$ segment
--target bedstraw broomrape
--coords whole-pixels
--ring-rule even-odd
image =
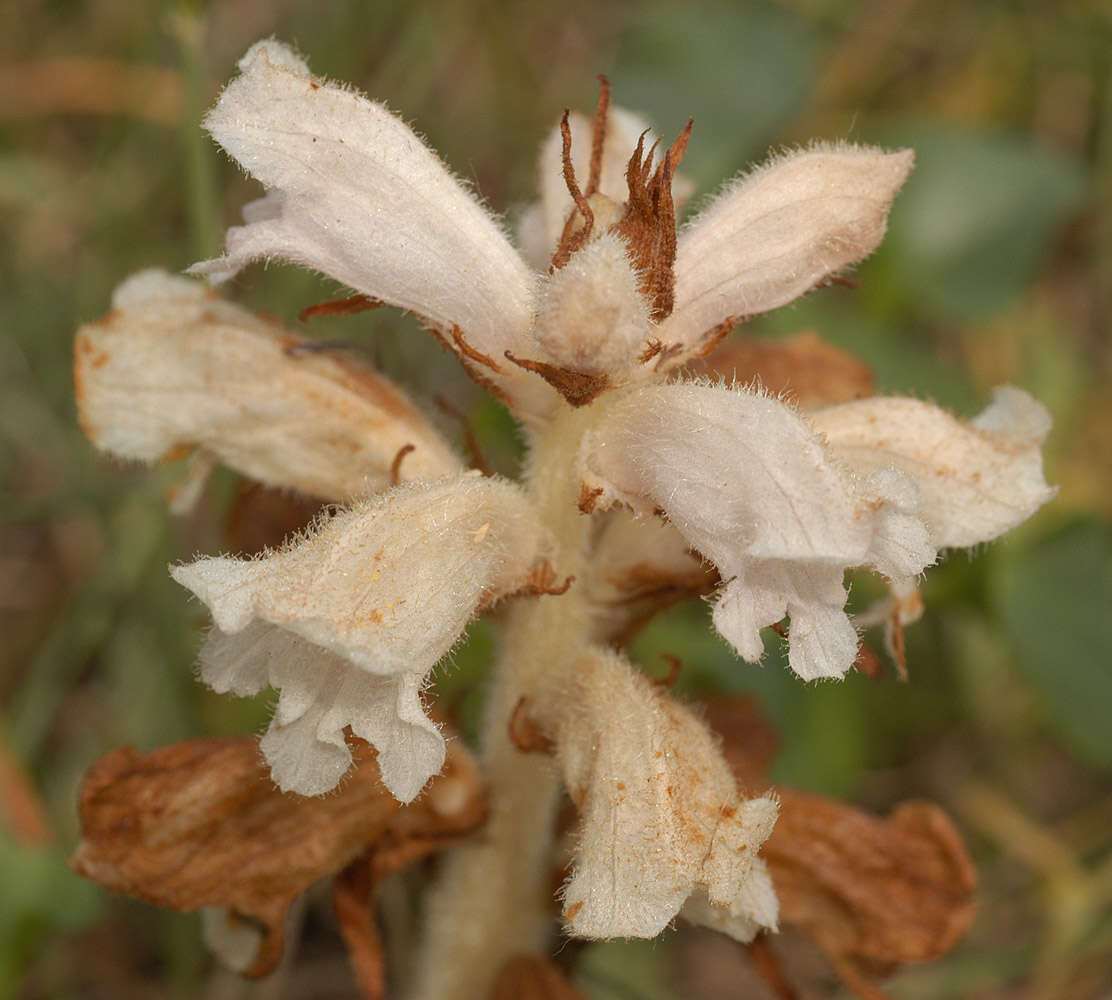
[[[880,611],[894,638],[919,609],[914,582],[943,549],[989,541],[1019,523],[1050,498],[1038,450],[1050,424],[1044,409],[1019,388],[1001,387],[984,413],[967,423],[916,399],[817,397],[829,405],[804,407],[761,386],[692,374],[738,321],[790,302],[871,253],[883,236],[889,205],[912,167],[912,152],[822,144],[781,156],[731,183],[678,233],[674,214],[686,187],[676,174],[692,125],[661,153],[638,116],[610,107],[606,84],[593,120],[567,113],[541,151],[539,203],[523,216],[516,249],[490,214],[398,117],[351,90],[314,77],[292,49],[264,40],[248,52],[205,122],[213,138],[267,189],[228,233],[225,254],[190,271],[220,283],[254,260],[283,259],[324,273],[356,294],[324,311],[387,304],[412,312],[519,420],[530,449],[521,483],[470,471],[420,409],[385,377],[343,358],[300,349],[297,338],[219,298],[196,281],[149,270],[124,282],[106,319],[78,331],[76,373],[81,423],[99,448],[145,462],[192,451],[199,468],[220,461],[269,486],[298,490],[335,505],[298,538],[257,558],[209,557],[171,568],[172,575],[209,607],[215,624],[201,652],[201,678],[220,692],[278,691],[275,715],[260,748],[282,790],[315,797],[336,788],[351,765],[350,735],[374,746],[383,784],[400,802],[414,801],[445,762],[445,738],[423,703],[428,676],[476,615],[505,602],[501,652],[489,695],[481,761],[491,811],[481,836],[448,856],[431,897],[415,998],[485,998],[506,959],[547,949],[554,817],[563,785],[581,814],[574,855],[562,896],[563,932],[583,938],[655,937],[679,915],[746,941],[777,926],[777,897],[760,849],[777,820],[776,794],[742,795],[705,722],[631,665],[620,645],[658,604],[691,593],[710,593],[714,626],[746,661],[759,661],[766,627],[785,633],[791,670],[805,680],[842,677],[858,657],[858,633],[846,610],[845,570],[863,567],[890,582],[892,597]],[[555,757],[524,752],[514,742],[524,731]]]

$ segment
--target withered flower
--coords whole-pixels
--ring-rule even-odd
[[[870,977],[887,975],[900,965],[931,960],[951,950],[965,934],[975,918],[977,876],[967,849],[952,821],[938,805],[920,800],[900,803],[886,819],[823,797],[781,788],[779,821],[760,851],[779,900],[781,923],[796,927],[818,943],[846,984],[868,1000],[882,996],[870,983]],[[723,741],[723,752],[741,786],[752,791],[766,785],[762,773],[773,757],[779,738],[751,699],[745,697],[715,697],[705,704],[706,719]],[[774,975],[787,981],[789,972],[772,969]],[[772,953],[763,953],[763,963],[775,963]]]
[[[568,930],[594,937],[656,934],[681,909],[743,938],[776,923],[775,901],[756,853],[775,817],[773,800],[740,798],[703,726],[661,692],[648,692],[619,654],[601,651],[672,596],[714,588],[714,625],[747,661],[762,657],[762,630],[788,617],[789,664],[801,678],[841,677],[857,658],[858,634],[846,611],[845,570],[864,566],[890,580],[906,619],[907,593],[942,548],[988,541],[1022,521],[1053,494],[1042,479],[1039,446],[1049,427],[1045,411],[1021,390],[1008,388],[972,423],[915,400],[862,399],[804,412],[758,388],[689,377],[682,366],[708,354],[737,321],[789,302],[870,254],[882,238],[890,205],[912,166],[912,153],[823,143],[780,157],[730,184],[687,226],[676,228],[675,206],[687,193],[677,175],[691,125],[663,152],[630,113],[610,109],[607,86],[593,120],[566,116],[542,149],[539,205],[524,216],[520,254],[485,208],[395,114],[349,89],[315,78],[292,49],[267,40],[252,47],[205,122],[217,142],[268,189],[228,234],[225,254],[191,270],[219,282],[256,260],[281,259],[320,271],[358,294],[342,306],[384,304],[411,311],[522,423],[531,450],[521,485],[468,473],[411,401],[379,375],[309,354],[272,328],[178,279],[147,273],[122,286],[110,317],[79,332],[77,375],[83,423],[99,446],[144,461],[191,448],[270,484],[350,504],[280,550],[253,560],[207,557],[172,572],[211,608],[216,627],[202,654],[202,677],[216,688],[243,693],[274,685],[281,695],[263,750],[281,787],[316,794],[336,786],[349,764],[345,726],[378,747],[384,783],[409,802],[440,767],[444,742],[421,706],[421,687],[475,615],[506,599],[503,653],[489,701],[483,751],[493,810],[483,840],[455,854],[432,904],[416,996],[436,1000],[484,996],[508,956],[541,948],[549,927],[542,888],[559,782],[541,758],[519,752],[508,734],[510,715],[525,698],[553,738],[565,779],[584,805],[581,853],[565,898]],[[623,706],[630,743],[618,741],[606,699]],[[666,849],[639,854],[632,846],[650,828]],[[617,851],[597,853],[606,823]]]
[[[291,902],[318,881],[340,872],[360,858],[376,867],[376,877],[454,842],[479,826],[485,814],[485,798],[475,763],[457,741],[451,744],[444,769],[420,802],[403,805],[387,792],[379,778],[375,752],[363,741],[354,740],[355,763],[345,783],[331,796],[307,798],[282,794],[269,779],[253,739],[192,741],[172,745],[143,756],[132,748],[119,748],[96,763],[83,783],[80,804],[82,838],[70,863],[76,871],[112,890],[180,911],[205,909],[207,936],[227,963],[252,977],[270,973],[281,956],[286,914]]]
[[[865,973],[886,974],[899,965],[930,960],[948,952],[966,934],[976,914],[976,873],[961,837],[944,811],[931,802],[905,802],[883,820],[833,800],[782,789],[780,820],[762,851],[781,905],[781,919],[800,928],[817,942],[852,987]]]

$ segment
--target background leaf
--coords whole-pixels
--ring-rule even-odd
[[[1007,554],[1007,566],[993,576],[995,601],[1004,625],[1014,643],[1016,661],[1063,739],[1077,752],[1097,764],[1112,766],[1112,545],[1112,526],[1088,519],[1074,523],[1031,546]]]

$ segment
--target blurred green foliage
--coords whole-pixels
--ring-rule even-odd
[[[1112,411],[1107,317],[1112,309],[1112,15],[1100,0],[1051,4],[946,0],[784,0],[526,5],[489,0],[312,4],[297,1],[133,4],[122,0],[21,0],[0,10],[0,213],[8,251],[0,260],[0,585],[2,751],[30,777],[49,827],[50,845],[20,842],[0,806],[0,997],[228,996],[226,983],[206,970],[193,921],[110,900],[63,869],[77,834],[74,804],[82,771],[102,752],[127,741],[145,750],[187,736],[248,731],[264,723],[267,703],[212,697],[191,676],[201,615],[165,574],[166,562],[220,549],[232,477],[219,479],[196,514],[181,522],[166,515],[163,494],[183,469],[125,470],[97,457],[76,428],[69,371],[72,330],[106,310],[112,288],[131,271],[154,264],[176,270],[218,249],[222,231],[255,190],[206,140],[198,120],[249,43],[270,34],[298,43],[317,72],[350,81],[399,110],[492,205],[512,213],[531,198],[535,148],[565,105],[593,107],[596,73],[609,74],[619,103],[646,112],[669,137],[693,114],[696,128],[684,168],[704,194],[773,147],[822,138],[915,146],[919,166],[895,207],[888,242],[858,273],[858,289],[827,288],[734,334],[782,336],[809,327],[872,364],[881,389],[927,396],[969,415],[983,406],[992,385],[1010,381],[1033,390],[1056,415],[1047,464],[1061,496],[1022,530],[972,559],[956,555],[928,579],[926,618],[909,632],[910,683],[862,677],[808,688],[783,669],[777,642],[761,668],[742,665],[711,631],[703,605],[680,606],[651,625],[634,648],[646,670],[660,672],[660,651],[682,657],[681,692],[752,691],[783,735],[774,779],[886,808],[902,798],[928,794],[952,810],[973,841],[984,877],[982,919],[954,956],[893,983],[894,996],[1089,997],[1109,988],[1110,812]],[[466,414],[494,467],[512,474],[521,452],[510,423],[409,320],[383,312],[326,321],[312,332],[356,342],[376,363],[427,401],[437,393]],[[684,940],[589,947],[580,958],[580,983],[597,998],[686,996],[698,979]],[[319,277],[281,266],[247,272],[228,293],[293,324],[299,309],[337,292]],[[496,631],[483,622],[439,673],[442,698],[473,730]],[[322,996],[323,977],[287,995]]]

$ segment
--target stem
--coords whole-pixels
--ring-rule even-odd
[[[179,44],[184,90],[183,116],[187,204],[192,246],[191,255],[194,260],[203,260],[220,251],[220,235],[217,224],[218,213],[211,145],[199,123],[211,97],[207,85],[208,76],[205,58],[205,35],[206,25],[204,11],[189,3],[180,3],[171,22]]]
[[[590,615],[583,583],[591,521],[577,510],[575,456],[590,407],[564,413],[534,441],[525,486],[555,540],[554,566],[560,575],[575,575],[578,579],[564,595],[524,598],[510,609],[486,713],[482,758],[492,810],[480,842],[457,849],[448,859],[430,900],[427,932],[418,967],[414,1000],[484,1000],[498,972],[511,955],[542,950],[551,931],[553,829],[561,784],[548,756],[520,752],[509,739],[508,719],[521,696],[545,697],[545,690],[569,675],[571,663],[588,641]]]

